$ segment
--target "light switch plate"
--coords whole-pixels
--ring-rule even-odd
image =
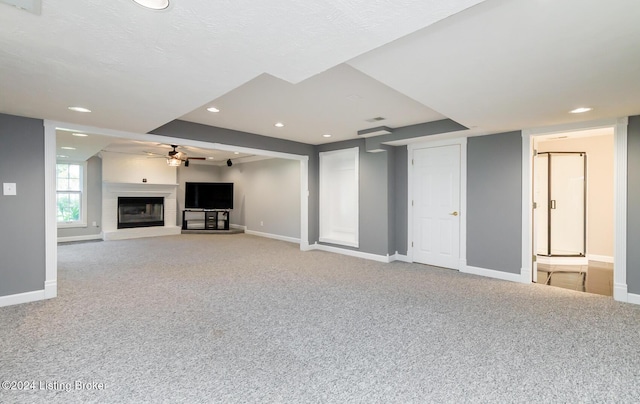
[[[17,195],[16,188],[16,183],[3,183],[3,195],[8,196],[13,195]]]

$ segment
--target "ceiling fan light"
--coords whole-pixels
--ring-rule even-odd
[[[181,160],[178,158],[167,158],[167,164],[170,166],[180,166],[181,164]]]

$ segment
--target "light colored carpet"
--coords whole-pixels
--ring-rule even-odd
[[[318,251],[300,252],[295,244],[241,234],[237,235],[184,235],[133,240],[59,245],[59,298],[0,309],[1,380],[71,383],[78,381],[104,383],[105,390],[35,391],[0,391],[0,402],[171,402],[328,403],[521,402],[640,402],[640,308],[605,297],[543,286],[509,283],[421,265],[401,263],[384,264]]]

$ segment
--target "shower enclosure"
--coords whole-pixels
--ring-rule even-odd
[[[535,183],[534,201],[536,205],[536,252],[538,256],[555,257],[586,257],[586,169],[587,157],[585,152],[544,152],[536,154],[535,161]]]

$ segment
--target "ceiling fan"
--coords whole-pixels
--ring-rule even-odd
[[[180,166],[184,162],[185,167],[189,167],[189,160],[206,160],[206,157],[188,157],[186,153],[176,150],[178,146],[171,144],[172,150],[168,152],[166,159],[168,165],[173,166]]]

